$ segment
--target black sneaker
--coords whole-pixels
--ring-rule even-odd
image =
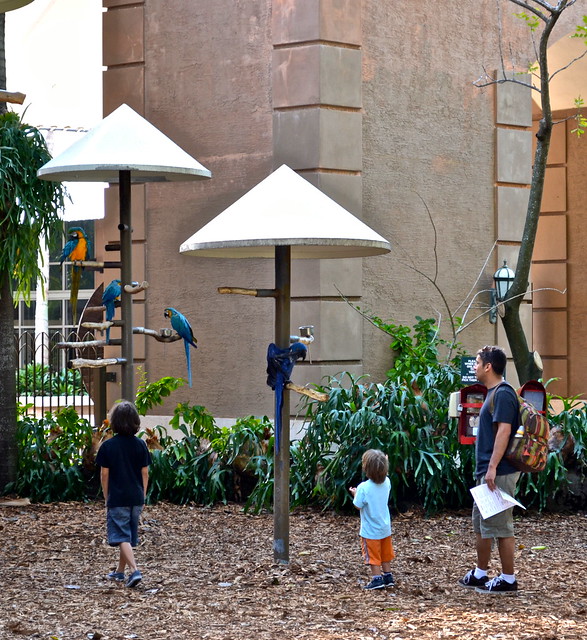
[[[490,580],[488,576],[485,576],[481,578],[476,578],[474,574],[474,570],[470,570],[463,577],[458,580],[458,584],[464,588],[473,589],[484,588],[486,583]]]
[[[503,595],[517,595],[518,589],[518,585],[517,581],[510,583],[505,580],[502,577],[498,576],[488,581],[483,587],[476,587],[476,592]]]
[[[374,576],[369,584],[367,584],[363,589],[368,590],[383,589],[385,586],[383,577],[381,575],[377,576]]]
[[[391,572],[383,574],[383,578],[384,586],[387,587],[394,587],[395,585],[395,581],[393,576]]]

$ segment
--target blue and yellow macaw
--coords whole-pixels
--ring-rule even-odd
[[[192,378],[190,356],[190,345],[197,349],[197,341],[194,337],[192,329],[188,321],[183,314],[173,308],[166,308],[164,311],[164,316],[170,319],[172,328],[183,338],[185,350],[187,366],[189,387],[192,387]]]
[[[74,261],[78,261],[87,260],[90,253],[91,246],[85,231],[80,227],[73,227],[69,229],[69,240],[65,245],[60,260],[61,265],[65,260]],[[77,321],[77,304],[81,275],[83,267],[72,265],[71,278],[70,302],[72,309],[73,321],[75,325]]]
[[[102,303],[105,307],[106,311],[106,321],[112,321],[115,314],[115,302],[120,299],[121,291],[121,281],[118,279],[113,279],[105,289],[102,296]],[[106,343],[109,344],[110,336],[110,327],[106,329]]]
[[[294,366],[297,360],[301,359],[305,360],[307,349],[306,345],[300,342],[295,342],[289,348],[281,349],[272,343],[268,346],[267,357],[267,383],[275,393],[275,452],[279,451],[281,436],[281,412],[283,404],[283,396],[285,385],[290,381],[290,377]]]

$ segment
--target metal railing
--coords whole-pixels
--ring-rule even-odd
[[[73,406],[81,417],[86,418],[93,424],[101,420],[104,414],[103,403],[105,396],[105,373],[103,369],[71,369],[67,367],[69,361],[78,357],[95,359],[102,356],[102,348],[90,347],[61,349],[58,343],[86,341],[93,338],[93,334],[85,333],[83,337],[74,332],[67,333],[57,332],[35,334],[33,330],[22,332],[19,336],[15,336],[15,344],[17,363],[16,379],[17,397],[21,405],[26,406],[26,413],[40,417],[48,411],[52,412],[68,406]]]

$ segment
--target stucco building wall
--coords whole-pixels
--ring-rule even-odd
[[[346,0],[264,0],[197,2],[103,0],[107,11],[104,16],[104,116],[125,101],[212,171],[213,179],[190,184],[134,186],[137,263],[151,287],[135,306],[142,309],[145,326],[156,329],[166,325],[162,309],[174,305],[190,319],[200,347],[192,356],[194,388],[179,390],[173,399],[206,405],[218,417],[272,413],[272,395],[265,383],[265,352],[274,335],[272,300],[217,294],[218,286],[273,287],[272,261],[199,259],[178,254],[182,242],[285,161],[393,243],[391,253],[374,259],[296,263],[293,274],[292,333],[300,323],[316,325],[316,343],[311,348],[312,362],[295,366],[295,381],[304,384],[344,369],[382,379],[391,362],[389,340],[340,300],[336,286],[361,307],[396,323],[413,324],[415,316],[440,316],[447,336],[448,318],[442,300],[427,278],[434,278],[454,312],[472,288],[489,288],[498,263],[496,251],[476,282],[496,238],[496,121],[493,88],[479,89],[471,84],[486,70],[500,67],[496,5],[473,0],[440,8],[437,2]],[[164,375],[186,375],[183,348],[140,339],[136,354],[152,380]],[[504,15],[503,35],[519,69],[532,60],[525,25]],[[483,317],[459,337],[470,352],[497,339],[496,329]],[[102,241],[116,239],[116,188],[110,190]],[[487,308],[488,296],[478,298],[484,308],[473,310],[468,319]]]

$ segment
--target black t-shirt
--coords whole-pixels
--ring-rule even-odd
[[[479,425],[476,442],[476,475],[478,479],[484,476],[487,471],[489,462],[493,451],[497,427],[496,423],[502,422],[511,424],[511,432],[510,437],[515,433],[519,425],[519,404],[515,390],[507,383],[489,390],[480,412]],[[496,475],[505,475],[519,471],[503,458],[497,466]],[[490,411],[493,404],[493,413]]]
[[[150,465],[151,458],[145,442],[136,436],[125,436],[118,434],[101,444],[96,457],[96,465],[109,469],[109,478],[107,507],[118,507],[139,506],[144,504],[144,492],[142,476],[142,469]]]

